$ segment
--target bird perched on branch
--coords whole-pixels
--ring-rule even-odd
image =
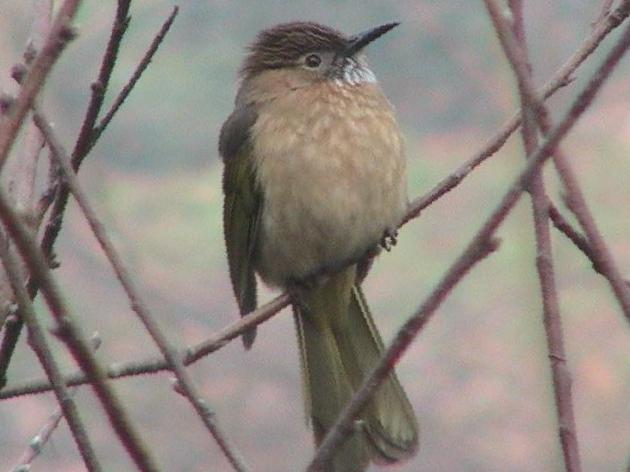
[[[329,27],[307,21],[277,25],[258,34],[240,71],[241,80],[233,111],[221,128],[219,150],[224,162],[224,228],[231,280],[242,315],[256,309],[256,274],[269,285],[291,291],[299,341],[307,415],[319,444],[355,391],[380,358],[384,346],[373,321],[360,286],[369,259],[379,245],[391,242],[407,206],[405,159],[401,134],[392,108],[365,59],[364,47],[398,25],[391,22],[350,38]],[[418,447],[418,428],[413,410],[393,371],[374,395],[355,423],[354,432],[335,456],[329,470],[338,472],[363,471],[369,462],[394,463],[412,456]],[[251,346],[256,332],[252,329],[242,337],[246,347]]]

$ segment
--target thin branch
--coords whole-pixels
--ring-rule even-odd
[[[549,216],[552,220],[556,228],[564,234],[590,261],[594,270],[601,275],[605,275],[600,266],[596,256],[593,252],[592,248],[586,237],[571,226],[555,205],[550,203],[549,210]],[[625,282],[627,286],[630,286],[630,282],[626,280]]]
[[[42,49],[34,59],[23,82],[18,96],[9,109],[7,114],[0,122],[0,171],[4,164],[24,119],[30,108],[35,98],[45,81],[49,73],[64,47],[73,36],[71,23],[80,3],[80,0],[65,0],[60,8],[54,21],[47,39]]]
[[[87,154],[93,145],[93,130],[102,106],[112,73],[117,60],[121,43],[129,25],[130,20],[129,11],[132,0],[118,0],[117,4],[117,8],[109,40],[104,53],[97,79],[91,85],[91,89],[92,93],[81,128],[72,153],[72,160],[73,168],[77,170],[82,160]]]
[[[17,209],[29,217],[33,218],[35,207],[35,183],[40,153],[44,145],[44,141],[39,130],[30,120],[24,132],[21,149],[13,158],[8,160],[5,170],[9,177],[9,196],[13,198]],[[42,49],[50,32],[52,15],[52,0],[34,0],[32,9],[33,13],[30,35],[23,58],[26,65],[23,70],[31,63],[36,56],[37,51]]]
[[[218,350],[226,345],[232,340],[239,337],[245,331],[267,320],[279,312],[290,303],[290,297],[286,293],[279,296],[228,326],[206,340],[186,349],[181,352],[184,364],[189,365]],[[111,364],[107,369],[107,376],[112,379],[116,379],[131,376],[156,373],[168,369],[168,365],[162,356],[157,356],[141,360]],[[43,379],[25,382],[0,391],[0,400],[19,396],[46,392],[51,389],[49,380]],[[83,372],[79,371],[64,377],[67,385],[75,385],[86,384],[88,380]]]
[[[613,5],[614,0],[603,0],[602,4],[600,7],[599,13],[596,19],[592,24],[592,27],[595,27],[605,20],[605,18],[609,16]]]
[[[174,6],[172,12],[163,24],[159,31],[154,38],[149,48],[136,68],[129,80],[121,90],[109,110],[93,130],[92,143],[91,148],[107,127],[117,112],[131,92],[138,81],[148,66],[163,41],[179,11],[179,6]]]
[[[130,21],[129,12],[131,0],[118,0],[116,12],[109,40],[104,53],[97,79],[91,85],[92,93],[72,155],[73,169],[77,171],[81,163],[97,141],[98,137],[94,138],[95,124],[102,107],[104,98],[117,58],[121,43]],[[56,196],[42,239],[41,246],[44,253],[49,260],[53,258],[53,247],[60,231],[68,198],[68,190],[63,184],[39,202],[43,205],[39,210],[40,215],[44,214],[52,202],[51,194]],[[22,321],[18,320],[6,327],[0,348],[0,388],[4,387],[5,374],[18,341],[22,326]],[[29,291],[33,299],[39,287],[30,280]]]
[[[13,468],[13,472],[25,472],[31,469],[32,463],[41,452],[48,441],[60,423],[64,415],[60,406],[57,406],[48,419],[38,432],[29,442],[28,446],[16,464]],[[93,345],[93,349],[98,349],[101,341],[99,336],[95,333],[91,340]],[[74,387],[68,390],[68,396],[73,399],[79,387]],[[28,295],[25,291],[26,299],[30,302]]]
[[[577,435],[572,398],[571,377],[566,362],[562,324],[554,272],[549,225],[548,202],[541,173],[531,181],[531,190],[537,249],[537,263],[543,306],[543,317],[546,334],[558,422],[559,437],[563,453],[566,472],[580,472],[581,468]],[[485,0],[486,7],[496,30],[501,44],[513,70],[517,81],[523,115],[523,140],[527,155],[533,154],[538,145],[536,108],[539,104],[532,82],[525,37],[524,23],[521,0],[510,0],[509,4],[512,12],[512,30],[495,0]]]
[[[582,192],[578,181],[568,159],[562,149],[558,148],[555,153],[554,163],[565,191],[567,206],[572,210],[583,229],[590,243],[591,251],[597,262],[597,266],[609,282],[614,293],[628,322],[630,322],[630,288],[624,280],[608,247],[599,230]],[[519,85],[523,89],[523,93],[527,94],[526,98],[532,105],[532,110],[544,135],[548,134],[553,125],[550,116],[543,103],[538,100],[535,89],[525,72],[521,71],[518,75]],[[518,54],[511,52],[510,60],[514,67],[520,67],[514,64],[515,58]],[[510,42],[510,37],[508,33],[506,43]],[[517,46],[512,45],[510,49],[514,50]],[[494,0],[490,2],[494,5]],[[498,8],[495,4],[494,8]]]
[[[588,238],[592,255],[595,261],[594,268],[603,275],[610,283],[612,290],[620,305],[627,321],[630,322],[630,287],[623,277],[599,229],[584,197],[574,172],[565,154],[560,150],[555,155],[554,163],[565,189],[567,206],[573,212]],[[539,119],[539,123],[543,123],[544,119]],[[544,130],[547,125],[541,125]]]
[[[29,122],[24,133],[20,151],[12,156],[7,156],[7,163],[4,169],[4,173],[7,178],[10,197],[15,204],[17,210],[31,220],[35,228],[34,195],[37,168],[40,154],[44,144],[43,138],[34,123]],[[33,5],[33,11],[30,35],[23,57],[26,64],[31,64],[39,51],[43,48],[50,33],[52,13],[52,0],[36,0]],[[0,306],[0,330],[5,327],[5,333],[14,332],[16,324],[21,326],[21,320],[14,316],[9,319],[9,323],[5,326],[5,322],[10,310],[4,306]],[[0,305],[10,304],[14,295],[10,289],[10,284],[0,269]],[[0,354],[0,387],[6,383],[6,374],[10,357],[2,356],[3,350]],[[12,73],[13,77],[21,79],[18,83],[22,82],[27,70],[25,66],[20,67],[14,66]],[[14,350],[14,343],[4,345]]]
[[[35,122],[44,135],[47,142],[52,151],[53,156],[63,175],[65,182],[78,204],[129,299],[134,310],[158,347],[178,381],[178,387],[190,402],[201,419],[235,470],[239,472],[248,472],[249,468],[245,463],[241,455],[229,441],[219,425],[215,414],[203,399],[201,393],[191,377],[184,367],[181,356],[167,338],[159,327],[131,276],[128,268],[111,241],[104,226],[98,217],[81,186],[72,168],[70,159],[51,126],[35,104],[33,108]]]
[[[519,109],[501,128],[499,132],[487,142],[483,149],[470,158],[455,171],[440,182],[430,191],[424,195],[413,200],[410,205],[410,209],[403,224],[419,215],[421,211],[429,206],[441,197],[459,185],[474,169],[499,150],[515,130],[521,125],[521,113]],[[541,89],[538,95],[547,99],[561,88],[569,83],[574,72],[599,45],[608,34],[630,16],[630,0],[623,0],[618,8],[597,25],[590,37],[585,40],[577,50]]]
[[[65,417],[83,460],[88,470],[97,472],[102,470],[98,461],[84,425],[80,417],[76,404],[72,398],[65,383],[60,369],[54,357],[27,292],[23,284],[23,280],[18,260],[6,244],[0,244],[0,256],[8,278],[16,298],[21,319],[25,322],[28,328],[29,342],[51,382],[60,407]]]
[[[92,352],[84,334],[76,323],[66,302],[52,274],[45,257],[26,227],[9,204],[4,194],[0,190],[0,218],[27,265],[32,278],[41,286],[44,297],[57,323],[57,332],[66,344],[70,352],[81,368],[87,375],[108,416],[109,420],[124,446],[140,470],[145,471],[154,471],[158,470],[141,438],[130,423],[126,412],[106,376],[103,368]]]
[[[493,234],[516,203],[534,175],[539,171],[542,165],[551,155],[558,144],[573,127],[580,116],[590,105],[604,83],[630,46],[630,27],[627,27],[618,41],[582,92],[578,96],[567,113],[534,154],[529,159],[525,168],[517,177],[493,213],[476,234],[464,251],[447,272],[438,286],[421,306],[413,317],[404,325],[386,351],[381,361],[367,378],[326,435],[308,468],[309,472],[321,471],[337,448],[341,445],[351,429],[350,424],[365,405],[374,391],[392,368],[433,313],[445,295],[444,291],[453,288],[448,284],[458,280],[457,276],[466,265],[490,243]]]

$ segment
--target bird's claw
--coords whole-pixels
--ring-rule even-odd
[[[389,252],[397,243],[397,237],[398,233],[397,229],[389,228],[385,230],[382,238],[380,244],[385,250]]]

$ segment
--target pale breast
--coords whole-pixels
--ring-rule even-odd
[[[352,86],[327,82],[317,86],[295,90],[260,107],[257,121],[252,130],[252,138],[259,182],[263,190],[264,202],[257,256],[257,267],[260,274],[269,284],[284,286],[288,279],[300,279],[352,257],[358,257],[381,240],[385,229],[397,227],[407,205],[405,163],[402,139],[390,105],[378,87],[372,84]]]

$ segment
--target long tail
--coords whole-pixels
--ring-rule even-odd
[[[356,268],[352,267],[331,278],[322,285],[305,292],[294,310],[300,345],[307,417],[311,419],[316,445],[318,445],[354,392],[377,363],[383,351],[383,344],[360,288],[356,283]],[[418,444],[418,426],[412,407],[393,371],[357,419],[361,420],[362,425],[335,455],[331,472],[357,472],[365,470],[370,460],[379,463],[394,463],[410,457],[416,452]]]

